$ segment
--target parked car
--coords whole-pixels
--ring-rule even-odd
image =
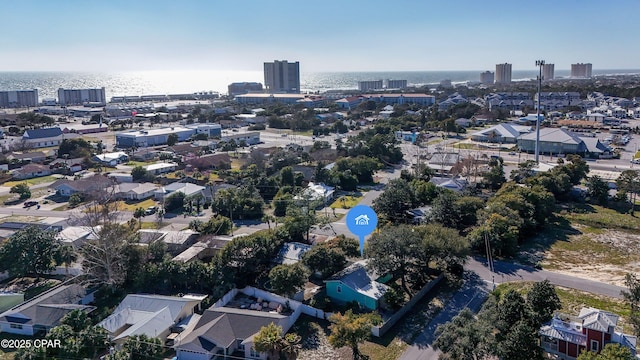
[[[25,208],[34,206],[38,205],[38,201],[25,201],[23,205]]]
[[[145,216],[147,215],[151,215],[157,212],[157,207],[155,206],[149,206],[145,211]]]

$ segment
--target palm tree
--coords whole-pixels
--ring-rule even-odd
[[[63,263],[65,267],[65,275],[67,276],[70,274],[68,269],[71,264],[77,260],[78,256],[73,247],[65,244],[59,247],[56,256],[56,263]]]
[[[281,348],[282,352],[287,360],[295,360],[301,349],[301,343],[300,345],[301,338],[299,334],[293,333],[287,333],[281,342]]]
[[[139,208],[136,208],[133,215],[138,221],[139,225],[139,229],[141,229],[142,216],[143,218],[146,214],[145,211],[146,210],[141,207],[137,207]]]
[[[266,214],[261,218],[262,222],[266,222],[268,225],[269,232],[271,229],[270,225],[272,221],[277,221],[274,216]]]
[[[258,333],[254,338],[254,347],[257,352],[263,352],[268,354],[268,359],[279,359],[279,355],[281,350],[282,342],[282,328],[274,323],[270,323],[269,325],[262,327]]]

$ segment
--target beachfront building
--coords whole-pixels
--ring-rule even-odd
[[[575,64],[571,64],[571,77],[574,78],[590,78],[592,75],[592,64],[590,63],[579,63]]]
[[[498,84],[507,84],[511,83],[512,79],[512,64],[506,63],[502,64],[496,64],[495,77],[495,83]]]
[[[300,77],[299,62],[294,62],[290,63],[286,60],[279,61],[275,60],[272,62],[264,62],[264,77],[266,90],[270,93],[300,93]]]
[[[545,63],[544,65],[543,63],[542,74],[542,79],[545,80],[553,80],[554,78],[554,64],[549,64]]]
[[[358,90],[362,91],[379,90],[383,89],[383,81],[381,80],[375,80],[371,81],[358,81]]]
[[[196,133],[196,129],[177,126],[175,127],[171,127],[143,130],[134,130],[117,134],[116,135],[116,147],[120,148],[143,147],[162,145],[167,144],[168,136],[175,133],[178,137],[178,141],[186,141],[193,135]]]
[[[484,85],[493,85],[495,77],[493,72],[487,71],[480,73],[480,82]]]
[[[31,90],[22,90],[4,91],[0,91],[0,108],[7,108],[30,107],[34,107],[38,105],[38,91],[35,89]]]
[[[228,85],[228,95],[233,96],[250,93],[260,93],[263,91],[263,87],[261,83],[255,82],[235,82]]]
[[[58,88],[58,101],[60,106],[92,104],[106,106],[106,102],[105,87],[100,88],[90,89],[68,89]]]
[[[407,88],[407,80],[396,80],[388,79],[386,88],[389,89],[402,89]]]

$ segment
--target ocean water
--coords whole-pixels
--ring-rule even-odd
[[[0,72],[0,90],[38,89],[40,98],[57,98],[57,88],[98,88],[105,87],[107,97],[129,95],[158,95],[216,91],[222,94],[227,93],[227,86],[233,82],[253,81],[263,83],[263,73],[259,71],[143,71],[141,72]],[[470,81],[479,81],[481,71],[477,71],[448,71],[340,72],[301,73],[301,90],[306,91],[319,91],[356,89],[358,81],[393,79],[398,80],[407,80],[409,85],[418,86],[438,83],[446,78],[454,83]],[[527,71],[513,70],[512,77],[514,81],[532,79],[536,78],[537,70]],[[640,70],[594,70],[592,75],[619,74],[640,74]],[[555,74],[556,78],[569,76],[569,70],[556,70]]]

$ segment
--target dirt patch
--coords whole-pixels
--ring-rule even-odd
[[[579,234],[569,235],[565,241],[557,241],[545,249],[538,249],[524,253],[522,257],[526,258],[530,261],[539,263],[545,269],[578,277],[590,279],[620,286],[624,286],[624,275],[629,272],[640,272],[640,234],[631,233],[617,230],[596,229],[584,226],[574,225],[576,229],[580,230]]]

